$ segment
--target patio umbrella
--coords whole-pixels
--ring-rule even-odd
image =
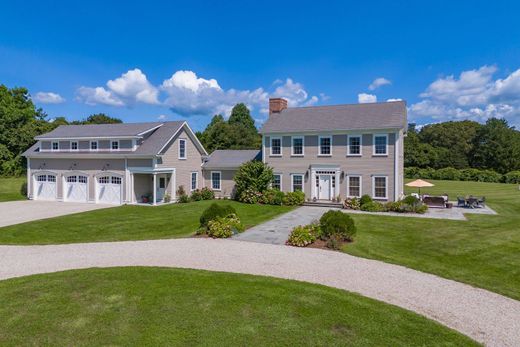
[[[423,187],[432,187],[435,185],[429,182],[419,179],[416,180],[405,184],[405,185],[411,187],[417,187],[419,190],[419,195],[420,193],[420,189]]]

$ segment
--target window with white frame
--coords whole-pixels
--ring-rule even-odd
[[[191,189],[192,191],[197,189],[198,185],[198,173],[196,172],[192,172],[191,175]]]
[[[281,175],[279,174],[274,174],[273,177],[272,188],[274,189],[281,190]]]
[[[327,137],[319,137],[319,154],[322,155],[331,155],[332,138],[329,136],[325,136]]]
[[[361,176],[357,175],[349,175],[347,178],[347,196],[352,197],[361,197]]]
[[[386,199],[387,197],[387,177],[385,176],[374,176],[373,179],[373,198],[378,199]]]
[[[376,155],[387,155],[387,153],[388,135],[384,134],[380,135],[374,135],[374,150],[373,154]]]
[[[59,149],[59,142],[55,141],[56,142],[52,142],[51,147],[52,151],[58,151]]]
[[[361,155],[361,136],[357,135],[349,135],[348,138],[348,143],[347,154],[350,155],[357,156]]]
[[[186,140],[184,139],[179,139],[179,159],[186,159]]]
[[[271,155],[282,155],[281,147],[281,143],[282,141],[280,137],[271,137],[270,141],[271,141],[270,147],[271,153]]]
[[[301,191],[303,192],[303,175],[301,174],[293,174],[292,176],[291,174],[292,180],[292,192]]]
[[[98,142],[96,141],[91,141],[90,144],[90,150],[93,151],[97,151],[98,149]]]
[[[221,190],[221,172],[217,171],[212,171],[211,173],[211,177],[212,189],[217,191]]]
[[[78,150],[78,142],[76,141],[72,141],[70,147],[71,150],[76,151]]]
[[[298,155],[303,156],[304,154],[304,138],[302,137],[292,137],[292,155]]]
[[[115,151],[119,150],[119,141],[117,140],[112,140],[111,143],[111,150],[115,150]]]

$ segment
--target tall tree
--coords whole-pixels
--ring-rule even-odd
[[[250,115],[250,111],[245,104],[239,103],[234,106],[231,112],[228,122],[231,125],[236,125],[241,124],[247,129],[256,131],[254,120]]]
[[[78,121],[74,121],[69,124],[72,124],[82,125],[87,124],[114,124],[123,123],[121,119],[117,118],[111,117],[103,113],[99,113],[97,114],[93,114],[89,116],[85,119]]]

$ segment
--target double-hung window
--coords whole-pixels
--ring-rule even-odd
[[[192,191],[197,189],[198,185],[198,173],[196,172],[192,172],[191,175],[191,189]]]
[[[186,140],[184,139],[179,139],[179,159],[186,159]]]
[[[295,156],[303,156],[304,154],[304,138],[300,136],[298,137],[292,137],[292,152],[291,154]]]
[[[293,174],[291,175],[292,181],[292,191],[294,192],[299,191],[303,191],[303,175],[301,174]]]
[[[359,135],[349,135],[348,138],[348,143],[347,154],[353,156],[361,156],[361,136]]]
[[[70,149],[73,151],[77,151],[78,149],[78,142],[76,141],[72,141],[70,145]]]
[[[274,189],[281,190],[281,175],[279,174],[274,174],[273,178],[272,187]]]
[[[327,156],[331,155],[332,145],[332,138],[329,136],[320,136],[319,139],[319,155],[325,155]]]
[[[388,134],[378,134],[374,135],[374,147],[373,154],[376,155],[387,155],[388,138]]]
[[[270,145],[271,153],[269,153],[273,156],[280,156],[282,155],[282,151],[281,146],[282,142],[281,137],[271,137],[270,142],[271,140],[271,147]]]
[[[59,142],[55,141],[56,142],[52,142],[51,147],[52,151],[58,151],[59,149]]]
[[[386,199],[387,197],[387,177],[385,176],[373,176],[373,198],[378,199]]]
[[[97,151],[98,149],[98,142],[96,141],[91,141],[90,144],[90,150],[93,151]]]
[[[361,197],[361,176],[357,175],[350,175],[348,176],[347,177],[347,196],[350,197]]]
[[[220,191],[221,189],[221,172],[219,171],[212,171],[211,173],[211,177],[212,189],[215,190]]]
[[[116,151],[118,151],[120,147],[119,146],[119,141],[117,140],[112,140],[111,143],[111,150]]]

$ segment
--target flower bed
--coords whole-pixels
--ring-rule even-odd
[[[409,213],[413,213],[424,214],[428,210],[428,206],[415,197],[413,196],[408,196],[401,200],[393,202],[382,203],[374,200],[368,195],[363,195],[360,199],[356,198],[347,198],[344,202],[343,206],[345,209],[358,210],[369,212],[386,212]]]

